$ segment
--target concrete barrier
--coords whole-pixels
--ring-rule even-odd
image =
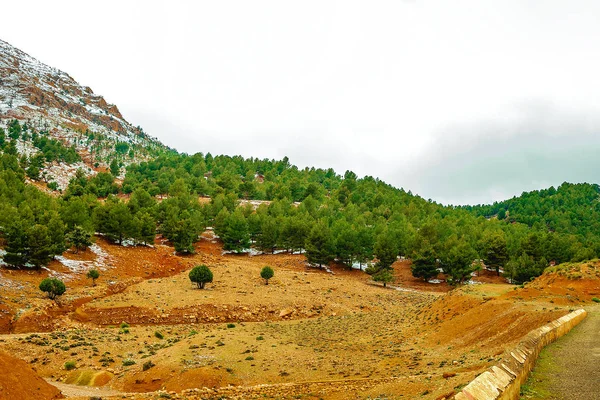
[[[530,332],[513,350],[507,352],[499,363],[484,372],[478,376],[458,393],[453,399],[458,400],[514,400],[519,398],[521,385],[525,382],[536,361],[540,352],[543,348],[568,332],[586,317],[587,313],[584,309],[579,309]]]

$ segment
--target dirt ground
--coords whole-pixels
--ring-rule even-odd
[[[210,398],[294,397],[339,399],[368,397],[441,399],[449,396],[498,359],[527,332],[567,313],[570,307],[589,300],[599,282],[590,276],[571,281],[573,289],[544,291],[550,280],[521,288],[504,283],[488,271],[473,280],[495,283],[468,285],[458,289],[413,279],[408,261],[394,263],[395,280],[388,289],[372,283],[366,273],[331,264],[330,271],[306,266],[304,255],[223,255],[220,243],[207,233],[197,245],[197,254],[184,257],[175,255],[172,248],[158,237],[154,247],[121,247],[98,238],[93,249],[77,254],[69,253],[40,272],[0,269],[0,328],[5,334],[0,337],[0,349],[27,362],[40,376],[57,383],[68,397],[87,399],[96,391],[104,398]],[[37,287],[43,276],[55,275],[65,279],[68,290],[57,303],[45,298]],[[188,277],[189,269],[198,264],[207,264],[214,273],[214,281],[201,291],[191,284]],[[265,264],[276,270],[267,286],[258,274]],[[91,267],[101,270],[95,287],[84,275]]]

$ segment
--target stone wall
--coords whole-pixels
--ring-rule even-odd
[[[532,331],[511,351],[507,352],[500,362],[478,376],[453,398],[457,400],[513,400],[519,398],[520,388],[527,378],[540,352],[543,348],[568,332],[586,317],[587,313],[582,308],[568,314],[542,327]]]

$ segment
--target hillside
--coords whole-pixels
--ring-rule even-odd
[[[72,398],[151,398],[294,397],[339,399],[353,397],[448,399],[475,376],[495,363],[529,331],[567,313],[574,305],[591,303],[598,292],[597,262],[579,263],[600,256],[600,229],[596,220],[598,186],[564,184],[557,190],[533,192],[492,206],[446,207],[375,178],[325,169],[295,167],[287,160],[260,159],[202,153],[190,155],[172,151],[123,119],[117,108],[61,72],[0,41],[0,334],[0,350],[13,353]],[[190,270],[203,264],[213,272],[204,290],[190,282]],[[264,266],[272,267],[276,274],[267,284],[260,276]],[[37,383],[40,377],[23,369]]]
[[[493,217],[510,222],[518,222],[533,226],[542,226],[551,231],[557,231],[584,236],[597,236],[600,231],[600,185],[584,183],[578,184],[572,184],[565,182],[557,188],[551,187],[547,189],[524,192],[518,197],[488,205],[469,206],[464,207],[478,215],[489,217]]]
[[[58,158],[46,157],[42,170],[47,181],[56,181],[59,187],[64,188],[77,169],[81,168],[89,174],[93,174],[99,168],[107,168],[113,159],[117,159],[121,166],[147,159],[166,149],[161,143],[145,134],[141,127],[135,127],[125,120],[115,105],[107,103],[103,97],[94,93],[89,87],[82,86],[66,73],[43,63],[0,39],[0,126],[17,140],[16,146],[20,154],[26,154],[30,159],[42,150],[34,138],[38,135],[57,140],[64,146],[75,150],[81,161],[76,158]],[[10,122],[15,119],[21,122],[23,128],[22,132],[10,131]]]

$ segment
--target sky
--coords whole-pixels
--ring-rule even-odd
[[[563,181],[600,183],[600,23],[600,1],[510,0],[274,1],[35,1],[21,0],[4,3],[0,38],[44,62],[62,70],[118,106],[127,120],[179,151],[280,159],[285,155],[298,167],[312,166],[373,176],[442,204],[476,204],[504,200],[525,191],[560,185]]]

